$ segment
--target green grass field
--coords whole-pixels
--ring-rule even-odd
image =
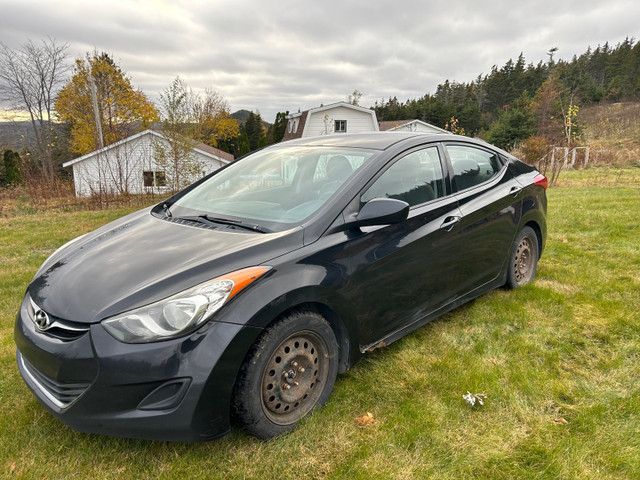
[[[42,261],[63,242],[124,214],[126,210],[70,213],[50,212],[0,219],[0,477],[63,479],[80,478],[222,478],[229,479],[380,478],[542,478],[575,479],[640,478],[640,205],[639,170],[629,170],[619,176],[595,170],[564,173],[558,187],[549,190],[549,235],[534,284],[515,291],[496,290],[430,324],[389,347],[372,352],[352,370],[340,376],[328,405],[303,421],[295,432],[265,443],[234,429],[226,438],[202,444],[176,444],[111,438],[74,432],[50,416],[32,396],[17,372],[12,334],[15,315],[27,284]],[[471,407],[461,397],[468,391],[487,394],[486,405]],[[360,426],[356,420],[370,411],[375,421]]]

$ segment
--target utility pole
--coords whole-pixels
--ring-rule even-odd
[[[92,102],[98,140],[98,144],[99,148],[104,148],[104,143],[102,129],[97,100],[97,88],[93,76],[90,76],[90,83],[92,98]]]
[[[92,99],[92,103],[94,112],[94,116],[96,127],[97,137],[99,149],[104,148],[104,142],[98,106],[97,99],[97,88],[94,79],[92,75],[90,75],[90,83]],[[102,167],[100,159],[102,152],[98,153],[98,177],[99,187],[100,203],[103,199],[103,190]]]
[[[556,51],[558,51],[558,47],[553,47],[548,51],[547,55],[549,56],[549,66],[550,68],[553,64],[553,56]]]

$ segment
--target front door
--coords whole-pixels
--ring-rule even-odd
[[[346,253],[351,259],[351,276],[344,294],[357,307],[361,346],[373,344],[443,306],[455,296],[459,287],[462,257],[456,246],[460,231],[458,223],[461,216],[455,196],[447,194],[440,155],[436,145],[414,150],[402,156],[383,172],[361,196],[361,204],[378,197],[396,198],[407,202],[411,206],[409,217],[399,224],[362,228],[348,244]]]

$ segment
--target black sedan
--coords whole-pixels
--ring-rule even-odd
[[[154,207],[139,211],[67,243],[45,261],[28,287],[14,326],[18,367],[26,383],[46,409],[70,427],[81,431],[130,437],[195,442],[224,435],[233,419],[253,435],[266,439],[292,429],[301,418],[329,399],[337,374],[346,371],[367,352],[389,344],[444,313],[492,289],[525,285],[533,279],[546,237],[546,177],[510,155],[483,142],[454,135],[383,133],[327,136],[287,142],[258,151],[223,168]]]

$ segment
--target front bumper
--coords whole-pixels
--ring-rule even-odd
[[[258,328],[226,323],[208,322],[196,332],[182,338],[145,344],[124,344],[111,337],[100,324],[93,324],[88,331],[70,339],[39,331],[29,316],[26,296],[16,319],[14,336],[17,347],[17,362],[21,375],[42,405],[53,415],[71,428],[84,432],[147,439],[191,442],[211,439],[228,433],[231,396],[236,374],[247,350],[260,332]]]

